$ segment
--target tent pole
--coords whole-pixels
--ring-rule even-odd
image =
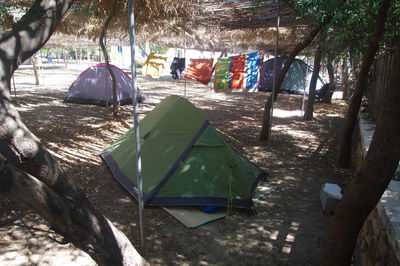
[[[186,61],[186,32],[184,32],[184,53],[185,63]],[[186,77],[184,80],[185,84],[184,82],[184,97],[186,98],[187,82]]]
[[[268,136],[272,135],[271,134],[272,126],[273,113],[275,97],[274,97],[276,89],[276,69],[277,65],[278,47],[279,35],[280,15],[280,0],[278,0],[277,3],[277,14],[276,29],[275,44],[275,48],[274,55],[275,53],[274,64],[273,84],[273,90],[271,96],[271,105],[270,118],[270,122]],[[268,140],[270,139],[269,137]]]
[[[306,89],[308,86],[309,88],[309,83],[307,79],[308,79],[309,69],[308,59],[307,57],[306,64],[306,87],[304,89],[303,94],[302,105],[301,112],[301,116],[303,116],[304,112],[305,103]]]
[[[132,75],[133,97],[132,101],[134,108],[134,128],[135,132],[136,164],[137,187],[138,191],[138,195],[139,215],[140,226],[141,246],[144,247],[143,212],[144,205],[143,200],[143,193],[142,195],[143,187],[141,159],[140,134],[138,118],[138,97],[136,73],[135,56],[135,34],[134,11],[133,0],[128,0],[129,24],[130,45],[131,55],[131,71]]]

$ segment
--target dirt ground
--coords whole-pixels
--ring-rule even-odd
[[[99,153],[133,125],[132,106],[121,106],[119,119],[113,120],[110,109],[96,106],[63,103],[63,98],[70,84],[82,68],[57,66],[43,68],[41,85],[35,87],[32,68],[22,66],[15,75],[16,97],[14,101],[24,122],[57,158],[59,162],[71,177],[86,193],[93,205],[125,233],[142,256],[153,265],[318,265],[331,216],[323,214],[320,206],[319,195],[322,183],[341,183],[345,174],[335,168],[338,151],[338,140],[346,104],[338,99],[331,104],[315,104],[315,119],[306,123],[301,120],[302,97],[298,95],[280,95],[275,105],[272,133],[269,143],[258,141],[264,107],[268,94],[263,92],[252,94],[229,94],[215,93],[202,84],[188,80],[185,87],[184,81],[176,82],[168,76],[163,76],[159,80],[138,76],[138,83],[146,100],[139,107],[140,119],[167,95],[184,95],[201,110],[211,123],[231,137],[225,139],[250,160],[269,173],[268,184],[277,186],[277,190],[255,203],[257,217],[239,213],[194,229],[188,229],[162,209],[157,207],[145,208],[144,214],[145,226],[145,245],[141,248],[137,210],[137,202],[115,181],[107,167],[99,157]],[[62,239],[48,227],[45,221],[33,213],[4,198],[0,198],[0,265],[95,265],[90,257],[69,244],[63,245],[53,241]]]

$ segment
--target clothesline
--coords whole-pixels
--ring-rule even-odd
[[[170,73],[175,80],[182,78],[195,80],[207,86],[212,79],[214,73],[214,78],[213,87],[216,92],[255,92],[266,86],[272,86],[271,81],[268,77],[268,73],[275,71],[270,66],[263,63],[264,54],[260,51],[251,53],[225,57],[221,57],[216,60],[213,58],[193,58],[188,60],[183,57],[174,57],[170,67]],[[142,69],[142,74],[154,78],[159,78],[164,69],[166,69],[167,57],[152,52],[148,57]],[[214,66],[213,62],[216,61]]]

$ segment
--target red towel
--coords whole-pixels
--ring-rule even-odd
[[[205,85],[209,85],[208,84],[211,80],[212,70],[213,60],[212,58],[210,59],[190,59],[189,62],[186,72],[183,77],[199,81],[200,82]]]

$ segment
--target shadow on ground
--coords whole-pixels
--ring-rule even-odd
[[[17,90],[16,105],[24,122],[41,140],[57,158],[67,172],[84,190],[94,205],[119,228],[125,233],[143,256],[154,265],[317,265],[330,219],[322,213],[319,203],[319,191],[324,182],[339,182],[344,174],[335,168],[337,153],[338,134],[342,125],[345,106],[341,101],[335,101],[330,105],[316,104],[315,120],[303,122],[300,115],[302,96],[280,95],[275,105],[272,133],[269,143],[258,141],[264,105],[268,95],[264,93],[250,94],[218,94],[211,91],[211,84],[207,87],[189,80],[176,82],[167,76],[156,80],[139,76],[138,83],[146,99],[139,109],[141,118],[166,96],[173,94],[185,96],[201,110],[207,119],[223,132],[227,141],[245,156],[270,174],[267,182],[278,187],[276,191],[255,202],[258,216],[249,216],[239,213],[192,230],[187,229],[162,209],[154,207],[145,209],[145,246],[140,248],[137,204],[115,180],[98,155],[105,148],[126,132],[133,123],[131,106],[122,106],[118,119],[112,119],[111,109],[95,106],[62,103],[62,99],[76,72],[59,69],[46,69],[65,79],[42,86],[33,86],[26,81],[26,71],[16,76]],[[1,248],[0,261],[12,252],[28,252],[26,265],[44,261],[32,256],[44,256],[60,245],[53,241],[44,242],[40,239],[58,238],[41,218],[2,198],[0,205],[0,244],[7,247],[14,241],[32,240],[11,250]],[[83,255],[68,245],[67,249],[78,259]],[[19,232],[14,237],[13,232]]]

